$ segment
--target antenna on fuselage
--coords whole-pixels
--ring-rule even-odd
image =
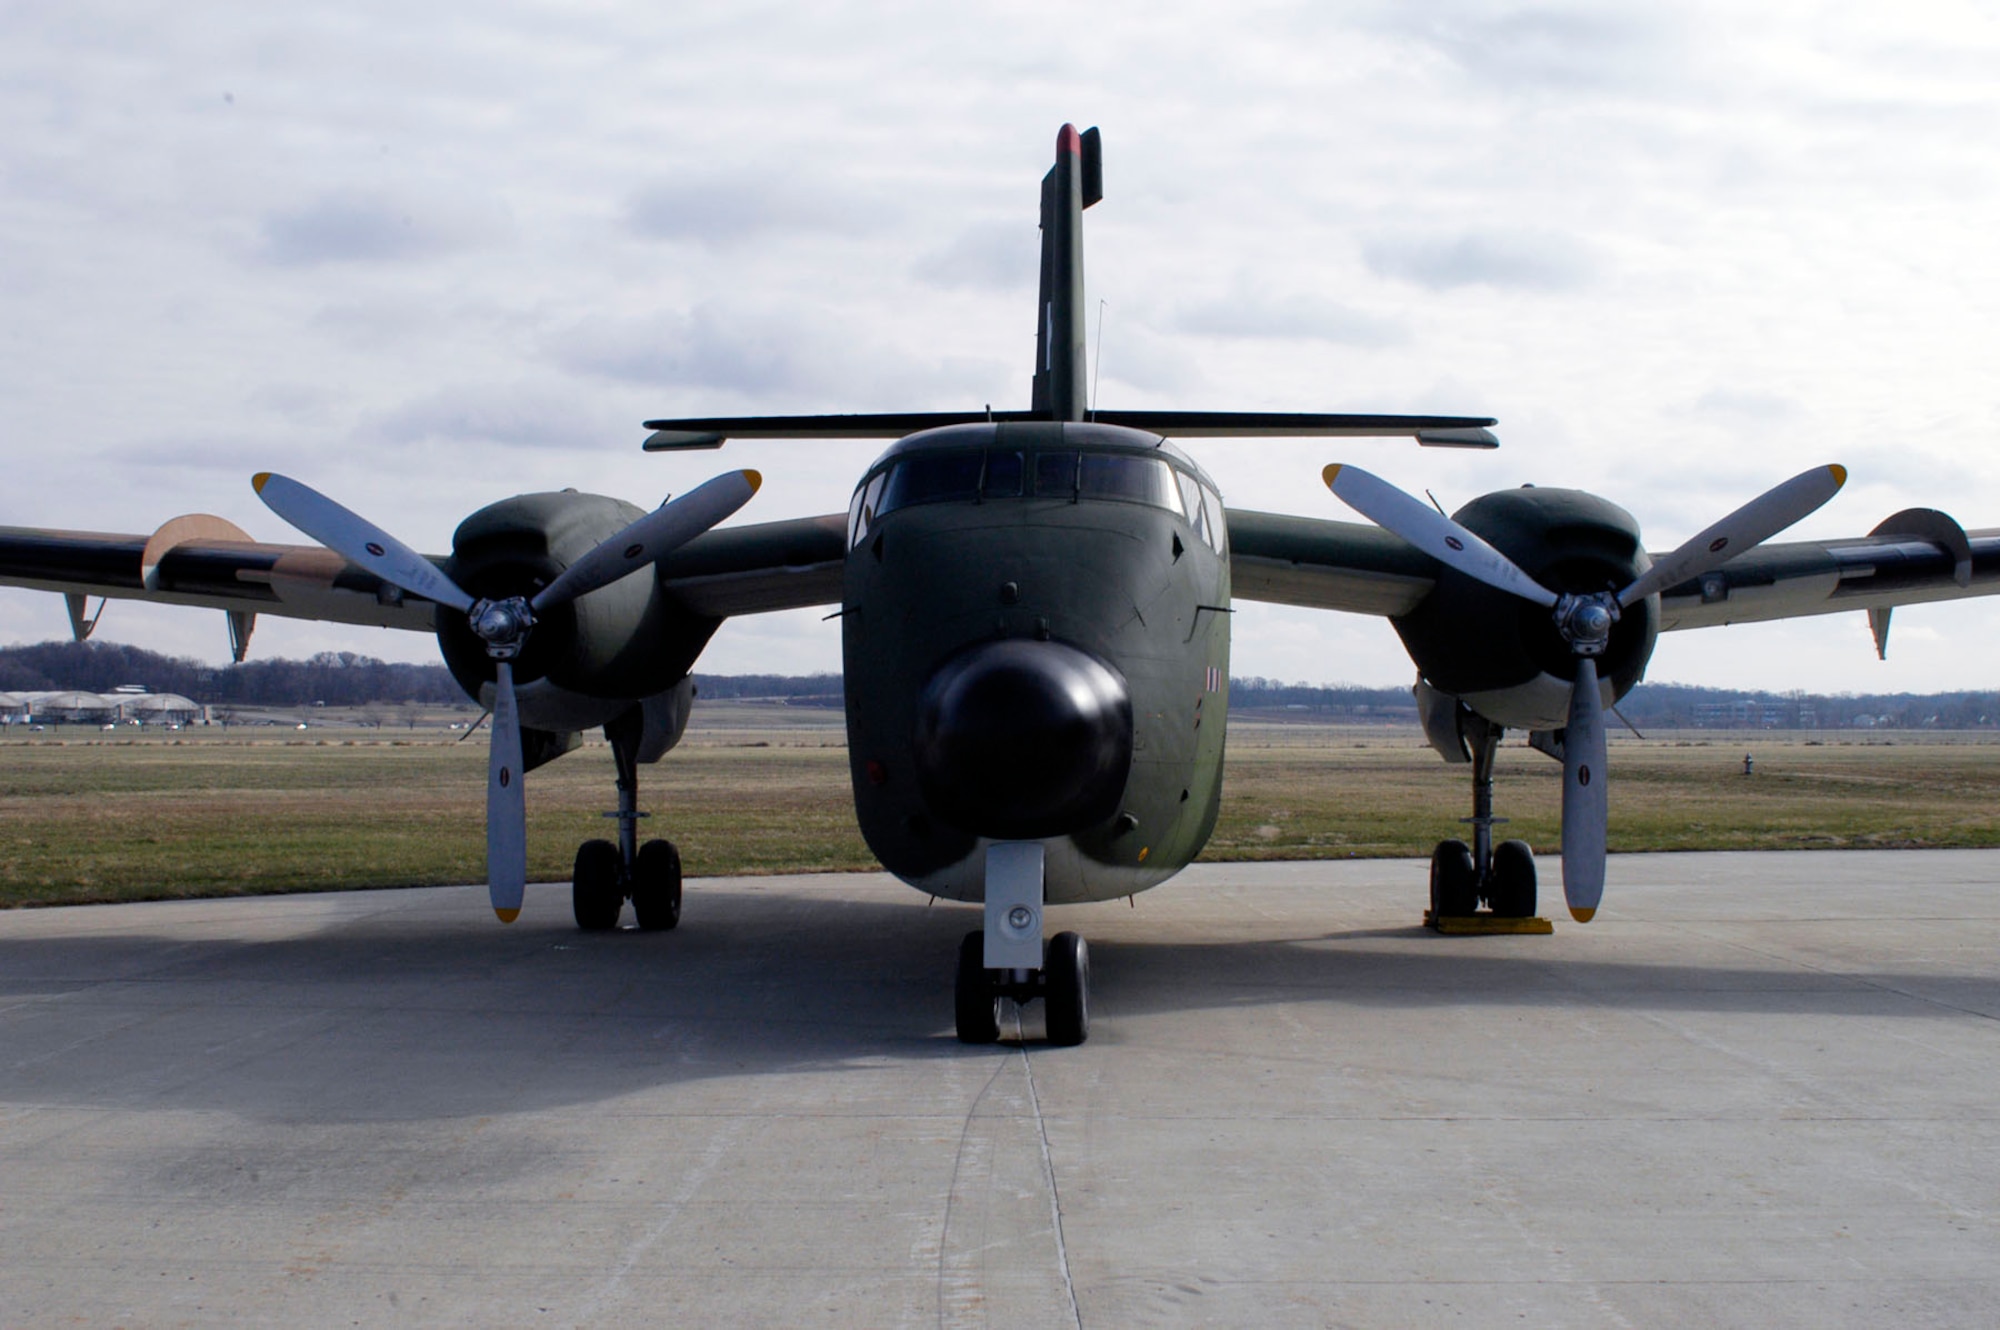
[[[1094,418],[1095,405],[1098,399],[1098,379],[1101,372],[1101,360],[1102,340],[1105,312],[1108,302],[1100,298],[1098,316],[1098,326],[1091,366],[1091,378],[1090,403],[1092,418]]]

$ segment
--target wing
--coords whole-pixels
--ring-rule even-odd
[[[1887,632],[1886,611],[1892,606],[2000,594],[2000,529],[1967,530],[1936,510],[1912,509],[1894,515],[1868,535],[1849,538],[1762,544],[1699,578],[1666,588],[1661,598],[1661,629],[1677,630],[1860,610],[1876,614],[1878,645]],[[1232,557],[1232,594],[1241,599],[1397,617],[1412,610],[1430,590],[1439,565],[1398,537],[1372,525],[1226,509]]]
[[[1393,534],[1375,525],[1229,509],[1224,510],[1231,555],[1232,594],[1235,598],[1315,608],[1398,617],[1411,611],[1431,590],[1439,566],[1436,561]]]
[[[404,593],[321,546],[256,543],[224,519],[195,515],[172,520],[151,536],[142,535],[0,527],[0,584],[84,596],[128,599],[421,631],[433,629],[433,603]]]
[[[840,603],[846,550],[846,514],[829,515],[715,529],[691,541],[659,561],[661,584],[695,613],[717,618]]]
[[[0,584],[84,596],[129,599],[428,632],[434,630],[434,603],[402,591],[322,546],[258,543],[222,518],[195,515],[175,519],[150,536],[0,526]],[[840,600],[845,521],[841,514],[712,530],[699,536],[659,563],[664,588],[698,615],[720,617],[833,603]],[[445,556],[425,556],[442,566]]]
[[[2000,529],[1965,530],[1941,511],[1914,508],[1894,515],[1865,537],[1762,544],[1701,577],[1664,590],[1661,601],[1661,629],[1674,630],[1860,610],[1878,615],[1878,647],[1887,632],[1886,610],[1898,605],[1940,601],[2000,593]]]

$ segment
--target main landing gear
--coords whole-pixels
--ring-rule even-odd
[[[671,840],[657,839],[637,844],[637,821],[649,815],[637,809],[637,749],[640,733],[636,712],[604,727],[613,749],[619,805],[617,811],[604,815],[618,820],[618,842],[596,839],[584,842],[577,851],[572,878],[573,911],[577,926],[584,931],[607,931],[617,928],[625,901],[630,898],[639,929],[652,931],[672,929],[679,923],[682,897],[682,874],[679,854]]]
[[[1508,840],[1494,847],[1491,828],[1507,821],[1492,814],[1494,761],[1505,729],[1476,716],[1469,717],[1465,728],[1472,753],[1474,808],[1468,821],[1473,829],[1473,845],[1457,839],[1441,841],[1432,854],[1430,873],[1430,916],[1432,921],[1476,915],[1483,903],[1494,918],[1525,919],[1535,915],[1537,888],[1536,868],[1531,848],[1524,840]]]
[[[967,934],[960,945],[954,988],[957,1037],[967,1044],[991,1044],[1000,1036],[1000,1002],[1004,998],[1023,1004],[1038,998],[1044,1002],[1048,1040],[1059,1047],[1081,1045],[1089,1033],[1089,956],[1087,944],[1077,933],[1065,931],[1043,942],[1044,850],[1037,842],[997,842],[987,848],[984,881],[984,929]]]

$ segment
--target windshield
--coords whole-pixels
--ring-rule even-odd
[[[991,449],[910,454],[869,479],[855,493],[849,512],[849,548],[863,540],[875,521],[896,509],[929,502],[980,502],[1025,496],[1073,502],[1107,500],[1138,503],[1168,510],[1187,520],[1199,539],[1213,548],[1221,547],[1220,502],[1189,475],[1176,471],[1164,458],[1123,453],[1102,453],[1067,450],[1038,451],[1030,457],[1017,450]]]

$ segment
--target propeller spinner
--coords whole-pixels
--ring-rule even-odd
[[[1621,590],[1560,594],[1542,586],[1498,550],[1467,529],[1385,481],[1357,467],[1335,463],[1324,468],[1323,479],[1332,492],[1356,510],[1462,574],[1550,609],[1558,632],[1570,648],[1575,662],[1563,745],[1562,866],[1565,900],[1574,919],[1587,923],[1598,909],[1604,885],[1608,810],[1606,787],[1606,737],[1597,663],[1623,610],[1647,597],[1709,571],[1791,526],[1830,500],[1846,481],[1846,470],[1837,464],[1815,467],[1764,493],[1682,544]]]
[[[502,922],[514,922],[522,906],[526,877],[525,810],[520,724],[511,669],[539,616],[648,565],[737,512],[758,490],[762,477],[752,469],[720,475],[642,517],[586,553],[534,596],[476,600],[424,557],[363,518],[307,486],[280,475],[259,472],[252,484],[265,504],[293,526],[394,586],[465,614],[495,665],[495,699],[490,730],[487,799],[487,858],[491,905]]]

